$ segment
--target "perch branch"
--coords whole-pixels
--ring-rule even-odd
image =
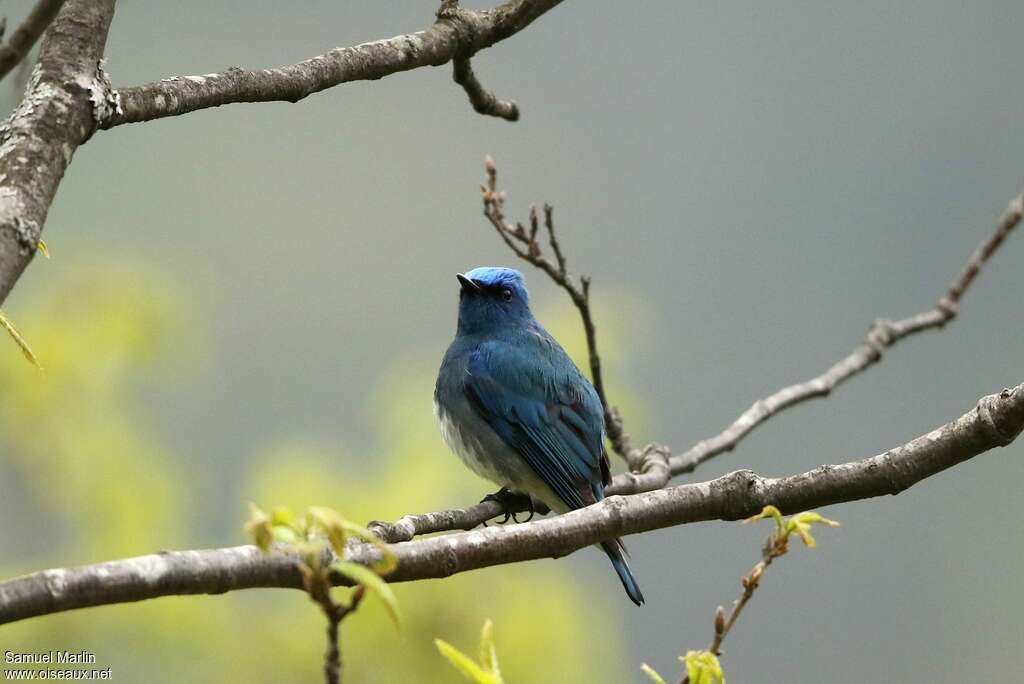
[[[680,456],[669,457],[668,447],[648,444],[639,454],[629,446],[628,436],[620,443],[640,466],[639,471],[616,474],[607,494],[631,494],[664,488],[673,476],[692,471],[701,463],[716,455],[730,450],[756,427],[784,409],[812,398],[826,395],[838,384],[880,360],[884,349],[915,333],[942,326],[957,315],[960,300],[983,266],[1021,220],[1024,198],[1023,194],[1014,198],[998,221],[995,231],[980,244],[950,287],[932,309],[895,322],[876,321],[864,344],[817,378],[785,388],[757,402],[720,434],[700,442]],[[531,208],[528,232],[522,224],[510,225],[503,216],[504,194],[497,190],[494,160],[487,159],[487,184],[483,187],[485,215],[514,253],[548,274],[556,284],[565,289],[581,314],[587,335],[593,377],[600,378],[600,365],[593,324],[584,290],[574,284],[565,271],[565,257],[553,232],[553,224],[548,220],[549,239],[558,265],[553,264],[539,253],[536,237],[539,231],[537,212]],[[376,533],[391,542],[407,541],[419,535],[460,529],[469,530],[503,513],[504,509],[496,502],[484,502],[467,508],[405,516],[393,523],[374,522]],[[608,410],[602,382],[595,383]],[[617,429],[621,431],[621,420],[615,411]]]
[[[477,11],[457,7],[457,3],[445,2],[438,13],[437,21],[427,30],[349,47],[340,47],[298,63],[270,69],[252,70],[234,67],[220,73],[170,78],[140,86],[118,89],[122,104],[122,112],[112,112],[102,120],[102,128],[178,115],[231,103],[285,101],[294,103],[312,94],[347,82],[379,79],[389,75],[425,66],[439,66],[457,58],[466,58],[519,32],[544,13],[559,4],[562,0],[511,0],[495,8]],[[480,93],[485,91],[473,80]]]
[[[910,442],[874,457],[838,465],[828,465],[790,477],[766,478],[744,469],[704,483],[685,484],[629,496],[612,496],[595,505],[559,516],[511,526],[484,528],[390,545],[399,565],[388,581],[409,581],[443,577],[484,567],[565,555],[607,539],[667,527],[708,520],[734,520],[751,516],[770,504],[787,513],[902,492],[913,484],[991,449],[1011,443],[1024,428],[1024,388],[1023,384],[982,398],[970,412]],[[47,570],[0,582],[0,623],[85,607],[148,599],[168,595],[209,594],[256,587],[303,588],[303,580],[295,556],[282,553],[266,555],[251,545],[224,549],[170,552],[73,568]],[[352,541],[353,546],[345,558],[368,565],[380,560],[379,548]],[[341,584],[344,578],[332,576],[332,580]]]

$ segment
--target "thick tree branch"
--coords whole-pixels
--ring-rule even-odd
[[[436,23],[426,30],[350,47],[341,47],[298,63],[271,69],[249,70],[236,67],[223,72],[198,76],[174,77],[141,86],[119,89],[123,111],[110,113],[103,121],[102,128],[178,115],[206,108],[241,102],[298,101],[312,94],[346,82],[378,79],[396,73],[426,66],[439,66],[457,58],[466,58],[520,31],[541,15],[559,4],[562,0],[511,0],[493,9],[478,11],[459,8],[451,3],[440,12]]]
[[[1023,384],[981,399],[974,409],[957,419],[906,444],[865,460],[826,466],[785,478],[764,478],[744,469],[707,482],[681,485],[630,496],[612,496],[596,505],[551,518],[505,527],[491,527],[391,545],[399,565],[388,581],[409,581],[443,577],[484,567],[565,555],[610,538],[699,521],[747,518],[770,504],[787,513],[901,492],[922,480],[991,449],[1011,443],[1024,428],[1024,388]],[[303,588],[299,557],[282,553],[266,555],[252,545],[216,550],[170,552],[74,568],[46,570],[0,583],[0,623],[79,608],[176,595],[216,593],[255,587]],[[380,560],[380,551],[369,545],[354,542],[345,558],[368,565]]]
[[[0,128],[0,304],[4,300],[16,281],[36,252],[42,228],[55,193],[76,148],[94,132],[97,122],[118,108],[102,69],[101,60],[109,26],[114,10],[114,0],[68,0],[45,34],[38,59],[22,101]]]
[[[39,0],[21,25],[12,33],[10,37],[0,48],[0,79],[7,75],[26,55],[55,17],[65,0]]]

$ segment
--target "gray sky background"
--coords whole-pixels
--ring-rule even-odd
[[[646,311],[618,310],[616,320],[637,339],[624,379],[650,406],[649,438],[681,449],[720,430],[756,398],[819,372],[854,347],[875,318],[906,316],[933,304],[1024,180],[1019,32],[1024,6],[1015,2],[683,3],[659,2],[568,2],[473,62],[486,86],[520,103],[523,119],[515,125],[475,115],[445,66],[332,89],[298,104],[235,105],[99,134],[78,152],[51,212],[45,236],[60,258],[30,267],[7,306],[13,317],[54,272],[110,255],[165,274],[193,300],[217,362],[154,392],[148,404],[171,445],[224,482],[258,445],[295,433],[373,453],[374,432],[365,397],[391,363],[411,355],[432,374],[454,330],[457,271],[484,264],[515,264],[478,213],[483,155],[497,158],[512,216],[524,215],[530,201],[552,202],[572,266],[595,276],[594,296],[625,292],[643,299]],[[726,646],[729,681],[862,682],[869,672],[913,682],[1011,681],[1024,669],[1024,604],[1018,578],[1024,547],[1018,503],[1024,447],[1020,442],[929,480],[902,495],[823,510],[844,523],[812,554],[799,549],[773,570]],[[1022,381],[1021,236],[1014,236],[969,294],[955,325],[905,342],[876,367],[827,399],[787,412],[699,471],[701,480],[744,466],[772,476],[874,455],[962,414],[981,396]],[[123,2],[114,20],[106,64],[116,86],[175,75],[290,63],[326,50],[423,28],[435,9],[423,2]],[[708,643],[714,607],[737,596],[738,578],[756,559],[764,529],[714,522],[631,538],[632,564],[650,603],[622,613],[633,659],[674,675],[676,653]],[[225,501],[210,503],[211,528],[195,545],[236,543],[240,493],[227,486]],[[561,295],[537,273],[526,271],[535,300],[550,307]],[[607,571],[592,554],[567,559],[586,574]],[[3,7],[11,20],[23,16],[28,2]]]

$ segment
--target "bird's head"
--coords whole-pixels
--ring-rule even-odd
[[[469,334],[484,333],[506,327],[522,326],[532,321],[525,281],[521,273],[513,269],[501,267],[480,267],[456,276],[461,286],[458,328],[459,334]]]

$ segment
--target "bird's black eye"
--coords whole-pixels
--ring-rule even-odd
[[[511,290],[506,288],[501,291],[501,295],[503,299],[507,302],[512,300],[513,294]]]

